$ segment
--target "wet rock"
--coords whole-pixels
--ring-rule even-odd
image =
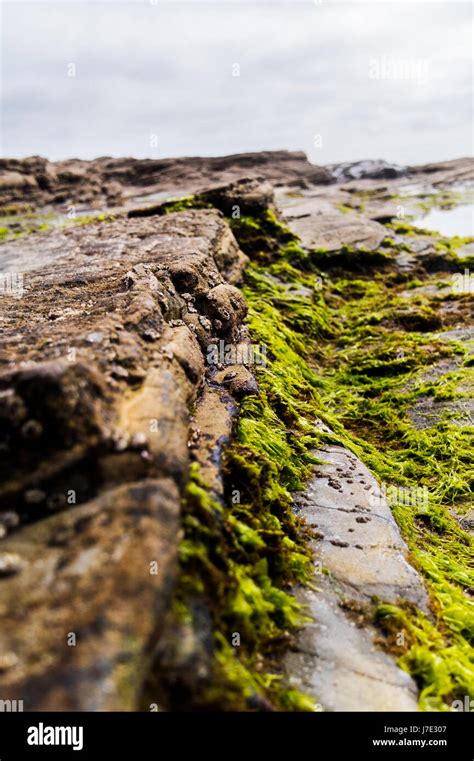
[[[200,471],[203,478],[210,487],[214,496],[222,499],[223,493],[222,471],[221,464],[223,451],[230,441],[234,421],[238,413],[238,408],[232,396],[224,390],[212,387],[206,387],[196,407],[194,418],[194,423],[198,436],[199,446],[195,448],[193,455],[195,460],[200,464]]]
[[[247,396],[251,396],[258,395],[259,391],[257,382],[253,373],[247,367],[240,365],[230,365],[218,372],[213,376],[213,380],[229,390],[236,399],[241,399]]]

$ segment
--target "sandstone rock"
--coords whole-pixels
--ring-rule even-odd
[[[138,707],[151,652],[156,648],[177,578],[176,556],[180,533],[179,510],[191,458],[200,462],[218,497],[221,474],[216,458],[230,435],[237,407],[229,391],[212,378],[215,369],[206,365],[207,345],[220,340],[239,341],[247,306],[237,288],[246,260],[220,213],[211,209],[138,219],[119,218],[113,221],[40,233],[2,245],[0,267],[23,272],[25,287],[21,297],[5,292],[1,300],[0,377],[1,515],[18,515],[18,522],[1,521],[0,556],[0,653],[13,654],[0,669],[0,691],[6,699],[23,698],[26,710],[132,710]],[[190,448],[193,413],[200,422],[202,435],[197,447]],[[150,563],[157,561],[158,575],[150,574]],[[68,646],[68,636],[75,635],[77,644]],[[220,400],[210,408],[207,399]]]
[[[5,556],[18,557],[22,565],[9,578],[0,578],[0,652],[12,652],[16,659],[0,676],[2,698],[23,699],[25,710],[130,710],[136,706],[160,619],[166,611],[177,574],[176,541],[179,525],[179,493],[173,481],[149,479],[118,487],[83,505],[29,526],[3,542],[0,564]]]
[[[428,598],[421,578],[407,560],[407,549],[381,489],[369,471],[357,457],[343,447],[329,446],[314,453],[321,463],[307,491],[298,501],[297,510],[318,533],[313,545],[317,562],[313,589],[299,590],[298,599],[307,606],[313,620],[301,630],[293,650],[284,660],[291,685],[307,692],[327,711],[417,711],[417,688],[411,677],[399,668],[389,654],[376,647],[377,632],[370,622],[370,608],[374,596],[385,602],[409,601],[429,614]],[[351,609],[361,611],[363,623],[358,629],[350,613]]]
[[[237,215],[257,215],[269,209],[274,208],[274,188],[270,183],[265,181],[263,177],[253,179],[243,179],[233,183],[211,189],[201,194],[203,199],[222,211],[227,216]]]
[[[10,191],[13,193],[20,191],[21,192],[28,188],[32,188],[36,186],[36,183],[34,177],[16,172],[7,171],[0,174],[0,192]]]

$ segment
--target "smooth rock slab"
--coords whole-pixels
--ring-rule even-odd
[[[309,606],[316,623],[306,626],[300,636],[297,649],[286,657],[286,670],[291,676],[291,684],[302,691],[313,696],[325,711],[417,711],[417,689],[411,677],[395,665],[391,656],[377,648],[372,642],[376,631],[366,624],[359,629],[339,605],[338,589],[330,579],[320,576],[317,593],[304,591],[298,595],[299,601]]]
[[[307,491],[298,499],[297,510],[316,531],[318,537],[313,543],[316,566],[314,582],[316,589],[301,589],[296,596],[306,606],[315,622],[305,626],[299,634],[295,649],[285,658],[285,668],[291,684],[313,696],[325,711],[417,711],[417,688],[411,677],[398,667],[391,655],[378,648],[375,643],[377,630],[364,619],[358,626],[350,607],[369,608],[375,595],[380,601],[396,603],[406,599],[429,613],[428,598],[420,576],[407,560],[407,549],[381,489],[367,468],[354,454],[340,446],[329,446],[314,453],[326,464],[319,465]]]
[[[378,223],[360,215],[335,211],[327,212],[318,199],[305,199],[299,203],[283,209],[283,213],[286,221],[301,240],[303,247],[308,250],[324,249],[328,251],[336,251],[344,246],[348,246],[373,250],[377,249],[387,234],[386,229]]]

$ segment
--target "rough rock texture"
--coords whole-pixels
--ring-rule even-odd
[[[173,159],[141,160],[130,158],[99,158],[92,161],[72,160],[52,162],[37,156],[21,160],[9,159],[0,159],[0,204],[28,201],[36,205],[55,204],[71,202],[86,204],[115,205],[128,197],[154,193],[179,192],[183,194],[207,188],[213,184],[227,184],[244,177],[249,178],[261,177],[275,184],[296,184],[301,186],[332,182],[332,176],[326,169],[310,164],[303,152],[270,151],[213,158],[190,157]]]
[[[246,304],[239,287],[247,261],[222,213],[257,214],[270,209],[294,229],[307,251],[353,249],[362,257],[379,248],[388,230],[380,224],[399,214],[400,198],[464,184],[473,179],[473,162],[466,159],[423,167],[401,168],[374,161],[315,168],[303,154],[282,151],[215,158],[147,160],[101,158],[94,161],[49,162],[40,158],[0,160],[0,204],[20,207],[64,209],[68,205],[114,211],[114,218],[43,231],[6,241],[0,247],[0,275],[22,274],[16,289],[2,288],[0,307],[0,691],[2,699],[24,699],[26,710],[134,709],[139,706],[150,660],[177,636],[176,622],[169,609],[178,578],[177,549],[181,535],[180,504],[192,461],[197,462],[214,498],[223,498],[222,455],[231,438],[241,399],[259,392],[251,366],[210,359],[210,348],[247,346]],[[309,692],[328,710],[413,710],[417,704],[414,684],[374,642],[375,631],[364,618],[374,594],[387,601],[408,600],[427,611],[427,599],[419,577],[407,560],[406,549],[390,511],[365,466],[345,450],[332,447],[317,454],[328,462],[321,466],[298,510],[319,533],[313,544],[315,557],[330,573],[316,576],[317,590],[298,593],[315,616],[315,624],[307,626],[286,662],[292,684]],[[453,327],[439,335],[469,342],[468,298],[443,300],[434,311],[398,307],[378,324],[427,333]],[[430,235],[415,236],[406,252],[403,235],[390,230],[394,246],[388,259],[392,275],[413,278],[429,271],[447,274],[459,267]],[[182,621],[184,671],[198,681],[211,672],[209,649],[212,632],[208,610],[198,610],[199,631]],[[451,402],[420,399],[410,413],[421,429],[429,428]],[[168,213],[163,200],[199,191],[199,203],[216,207]],[[461,425],[469,420],[473,409],[467,395],[458,417]],[[451,364],[431,370],[449,374]],[[467,512],[459,520],[472,521]]]
[[[247,307],[234,283],[239,281],[246,260],[218,210],[183,212],[166,217],[98,222],[82,227],[40,233],[2,246],[1,269],[21,271],[24,277],[22,299],[15,292],[2,294],[0,376],[1,512],[11,514],[12,536],[4,539],[0,552],[0,651],[4,658],[0,676],[1,697],[25,699],[25,709],[130,709],[136,707],[151,648],[155,647],[177,577],[177,547],[180,535],[179,502],[189,471],[190,453],[212,472],[216,452],[229,435],[236,406],[229,387],[211,379],[222,367],[207,364],[208,347],[221,340],[229,344],[247,341],[242,324]],[[67,645],[70,633],[76,636],[76,645]],[[210,412],[207,400],[216,400]]]
[[[132,710],[136,707],[149,658],[149,646],[155,639],[160,622],[169,605],[176,574],[176,538],[179,532],[179,494],[173,479],[147,479],[109,489],[95,499],[24,528],[3,542],[0,560],[17,558],[17,565],[1,583],[0,621],[1,625],[0,646],[2,657],[9,656],[9,667],[1,669],[1,695],[24,700],[24,710]]]
[[[388,602],[407,601],[428,612],[428,602],[421,578],[407,560],[407,549],[383,492],[367,468],[355,455],[341,447],[330,446],[315,453],[326,464],[320,465],[304,496],[298,502],[298,508],[302,510],[308,523],[317,529],[318,535],[317,555],[341,590],[346,589],[351,599],[369,603],[374,595]]]
[[[268,151],[207,158],[199,157],[139,160],[131,158],[117,158],[103,157],[88,161],[75,159],[53,162],[38,156],[21,159],[0,159],[0,207],[27,207],[40,208],[50,205],[67,210],[72,206],[85,209],[129,207],[132,200],[141,197],[162,201],[174,195],[181,196],[233,183],[242,179],[259,179],[269,182],[274,188],[281,186],[306,189],[316,188],[333,195],[335,202],[346,203],[356,193],[376,194],[376,205],[365,210],[376,219],[396,215],[396,205],[389,199],[397,189],[415,183],[428,183],[433,187],[444,187],[472,179],[474,161],[469,158],[430,164],[425,166],[402,167],[382,161],[369,161],[335,164],[324,167],[311,164],[303,152]]]

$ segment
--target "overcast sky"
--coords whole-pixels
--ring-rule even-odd
[[[43,155],[52,158],[92,158],[100,155],[150,157],[213,155],[281,148],[305,150],[316,164],[375,157],[411,164],[472,154],[472,6],[470,2],[340,2],[336,0],[277,2],[215,2],[164,0],[31,2],[2,0],[2,44],[1,73],[2,99],[1,152],[3,156]]]

